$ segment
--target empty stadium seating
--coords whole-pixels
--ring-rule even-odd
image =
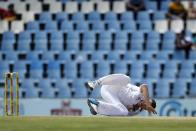
[[[3,73],[10,71],[14,71],[19,72],[21,88],[21,98],[85,98],[89,96],[96,97],[100,97],[100,88],[96,88],[90,95],[85,85],[87,81],[96,79],[105,75],[112,73],[121,73],[129,75],[134,83],[147,83],[149,87],[150,96],[161,98],[166,98],[171,97],[175,98],[192,97],[196,97],[196,67],[196,51],[191,49],[189,58],[186,58],[184,51],[175,51],[175,45],[176,33],[186,30],[191,35],[196,33],[196,20],[185,20],[186,26],[182,20],[174,20],[170,22],[166,17],[169,1],[162,1],[159,8],[158,2],[149,0],[145,1],[146,7],[146,11],[139,11],[135,19],[134,13],[126,10],[125,1],[115,1],[111,2],[103,0],[90,1],[86,0],[80,0],[76,1],[72,0],[49,1],[29,0],[12,1],[0,2],[0,7],[8,8],[8,4],[13,4],[16,11],[21,17],[9,22],[5,20],[0,21],[0,80],[3,80]],[[0,87],[0,97],[3,96],[2,92],[2,87]],[[48,5],[47,9],[44,8],[44,4]]]

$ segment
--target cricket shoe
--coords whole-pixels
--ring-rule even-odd
[[[93,89],[99,84],[98,81],[90,81],[88,82],[87,83],[87,84],[89,88]]]
[[[90,109],[91,114],[96,115],[97,113],[97,107],[99,103],[98,100],[97,100],[93,98],[88,98],[87,103]]]

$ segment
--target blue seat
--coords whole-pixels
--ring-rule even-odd
[[[190,51],[190,54],[189,59],[194,61],[195,59],[196,61],[196,52],[194,51]]]
[[[64,45],[64,42],[63,33],[59,31],[54,31],[51,33],[50,44],[50,50],[55,51],[62,51],[64,48],[63,43]]]
[[[173,54],[173,60],[177,60],[180,61],[185,60],[185,52],[183,51],[175,51]]]
[[[95,49],[96,38],[95,33],[96,32],[90,31],[86,31],[83,33],[82,46],[82,50],[89,51],[91,51]]]
[[[121,59],[121,56],[122,52],[120,51],[112,51],[108,52],[107,56],[107,60],[111,62],[114,62]]]
[[[32,78],[39,79],[43,77],[43,63],[41,61],[35,60],[33,61],[31,61],[30,66],[30,78]]]
[[[130,74],[131,78],[135,81],[139,81],[143,79],[143,73],[144,75],[143,68],[137,68],[137,70],[136,70],[132,68],[131,69],[131,73]]]
[[[41,79],[39,82],[39,88],[40,88],[42,93],[41,97],[44,98],[55,98],[55,92],[56,90],[52,87],[51,80],[49,79]]]
[[[171,55],[172,52],[171,51],[167,51],[163,50],[164,51],[159,51],[156,55],[156,59],[162,61],[167,61],[168,60],[170,55]]]
[[[53,78],[54,79],[62,77],[61,76],[60,63],[57,61],[50,61],[48,64],[48,68],[47,73],[49,78]]]
[[[163,78],[174,79],[175,79],[177,74],[178,68],[178,63],[175,61],[169,61],[164,64],[165,66],[164,67],[163,74]]]
[[[9,72],[10,66],[9,68],[10,64],[8,61],[0,61],[1,62],[0,67],[0,79],[4,79],[4,73],[5,73]]]
[[[151,60],[154,58],[154,57],[156,53],[155,51],[143,51],[140,55],[140,59],[143,60],[148,60],[146,61]]]
[[[180,70],[178,76],[179,74],[179,78],[190,79],[192,79],[193,75],[193,72],[195,72],[190,69],[182,69]]]
[[[51,61],[53,61],[55,58],[56,53],[55,55],[56,52],[50,51],[45,51],[47,52],[43,52],[42,55],[41,59],[46,62]]]
[[[17,61],[18,59],[18,53],[16,52],[10,51],[6,51],[5,53],[4,51],[5,59],[5,60],[12,61]]]
[[[27,25],[27,29],[25,30],[32,32],[33,33],[39,31],[39,22],[35,21],[30,21],[32,22],[28,22]]]
[[[170,0],[166,0],[168,1],[161,1],[161,5],[160,3],[161,7],[161,10],[164,11],[168,11],[169,6],[170,2]]]
[[[135,32],[132,33],[131,42],[131,50],[141,50],[139,51],[143,50],[144,37],[144,33],[139,31]]]
[[[124,32],[116,32],[114,39],[114,49],[117,50],[127,50],[128,36],[128,34],[127,33],[123,31]]]
[[[163,42],[174,43],[176,38],[176,37],[175,33],[171,31],[168,31],[164,33],[163,38]],[[174,45],[174,44],[173,43],[173,45]]]
[[[147,40],[150,42],[157,42],[157,43],[161,42],[160,34],[159,33],[155,31],[150,31],[152,32],[148,32],[147,36]]]
[[[155,80],[159,78],[160,78],[160,76],[161,70],[159,69],[153,69],[151,68],[147,70],[147,73],[146,78],[149,79],[155,79]]]
[[[161,63],[160,62],[156,60],[152,60],[151,62],[150,60],[147,66],[148,71],[150,69],[151,70],[156,69],[160,69],[161,67]]]
[[[154,12],[153,16],[153,20],[165,20],[166,18],[166,11],[157,11],[155,12]]]
[[[100,15],[100,13],[95,11],[92,12],[91,11],[88,15],[88,19],[87,17],[88,21],[100,21],[101,20]]]
[[[14,43],[9,43],[12,41],[2,41],[1,44],[1,50],[8,51],[13,51],[14,49]]]
[[[86,81],[83,79],[75,79],[73,83],[73,88],[75,88],[74,98],[86,98],[88,94],[87,95],[87,90],[85,85]]]
[[[165,69],[169,69],[176,70],[178,69],[178,62],[176,61],[167,61],[165,64]]]
[[[15,61],[14,65],[13,66],[13,72],[18,72],[19,73],[19,77],[22,79],[26,77],[27,69],[27,64],[29,64],[25,61]]]
[[[52,32],[57,30],[58,28],[57,23],[53,21],[47,21],[45,24],[45,31],[48,32]]]
[[[39,51],[31,51],[33,52],[28,52],[26,58],[26,60],[31,60],[29,61],[35,60],[39,60],[41,55],[41,52]]]
[[[39,51],[46,51],[48,49],[47,44],[47,36],[46,32],[42,31],[41,33],[40,31],[35,33],[35,38],[34,43],[35,41],[35,46],[34,50]]]
[[[177,75],[177,71],[172,69],[165,69],[163,72],[163,78],[165,78],[173,80],[175,79]]]
[[[133,15],[133,13],[131,12],[125,11],[127,12],[123,12],[120,16],[120,20],[123,21],[127,22],[132,21],[134,20]]]
[[[112,32],[119,31],[121,27],[120,26],[119,22],[117,21],[109,21],[111,22],[106,22],[107,26],[107,30],[112,31]]]
[[[125,52],[124,56],[124,60],[127,61],[129,61],[136,60],[138,55],[141,53],[137,51],[128,51],[126,52]]]
[[[105,51],[111,50],[111,43],[109,39],[107,40],[101,40],[98,45],[98,50]]]
[[[94,21],[90,24],[92,24],[92,30],[98,32],[105,30],[105,24],[104,26],[105,23],[101,21]]]
[[[104,32],[100,32],[99,35],[99,39],[98,37],[99,42],[98,49],[101,50],[110,50],[111,46],[112,39],[112,35],[111,32],[107,31],[107,33],[105,30]]]
[[[77,63],[73,61],[67,61],[64,66],[64,74],[65,78],[72,79],[77,78],[77,74],[78,72],[77,67]]]
[[[137,22],[139,23],[139,30],[142,31],[147,32],[152,31],[152,24],[150,20],[144,20],[146,21],[141,21]]]
[[[68,61],[72,60],[72,56],[76,53],[73,51],[63,51],[59,53],[58,58],[59,61]]]
[[[148,10],[152,10],[156,12],[158,8],[156,7],[158,7],[157,2],[158,1],[146,1],[145,4],[145,8]]]
[[[193,61],[185,60],[186,61],[182,61],[180,68],[179,77],[182,78],[192,79],[193,75],[194,71],[195,73],[194,66],[194,62]]]
[[[84,21],[84,14],[80,12],[76,12],[78,13],[73,13],[72,17],[72,21],[76,21],[79,22]]]
[[[126,21],[122,22],[122,27],[123,31],[132,32],[136,31],[136,24],[134,20],[130,20],[132,21]]]
[[[89,61],[85,61],[81,63],[80,74],[82,78],[86,78],[91,79],[95,76],[94,75],[93,62]]]
[[[159,51],[159,43],[156,41],[152,41],[154,40],[150,41],[152,40],[148,40],[146,44],[146,50],[151,51]]]
[[[81,32],[86,31],[90,30],[89,29],[89,25],[88,22],[84,21],[80,21],[76,22],[76,30]]]
[[[139,13],[138,11],[137,18],[138,21],[143,21],[150,20],[150,16],[148,12],[149,11],[140,11]]]
[[[150,32],[148,32],[147,37],[147,41],[146,48],[147,50],[151,50],[158,51],[159,49],[160,38],[160,34],[158,32],[152,31]]]
[[[4,98],[4,89],[2,88],[0,88],[0,98]]]
[[[128,70],[128,65],[126,61],[121,61],[119,60],[115,62],[114,69],[114,73],[118,73],[127,74]]]
[[[117,16],[116,13],[112,12],[108,12],[104,14],[104,20],[109,22],[116,21],[117,20]]]
[[[191,97],[195,97],[196,95],[196,79],[195,78],[193,79],[192,80],[190,84],[190,88],[189,95]]]
[[[58,12],[57,14],[56,12],[55,19],[58,23],[59,22],[66,20],[68,20],[68,14],[65,12]]]
[[[141,70],[141,72],[144,72],[144,61],[140,61],[134,60],[136,61],[132,61],[131,66],[131,71],[133,71],[136,70],[134,71]]]
[[[91,52],[87,51],[78,51],[76,54],[76,55],[74,60],[80,62],[88,60],[89,56]]]
[[[183,79],[177,79],[174,83],[173,92],[172,93],[172,97],[178,98],[182,98],[186,96],[186,94],[187,88],[186,90],[187,86],[187,82],[185,78],[185,80]]]
[[[139,51],[143,50],[143,43],[141,39],[131,39],[131,50],[134,51]]]
[[[175,48],[175,42],[174,44],[173,40],[164,40],[162,44],[162,50],[167,51],[173,51]]]
[[[166,98],[170,97],[170,81],[167,79],[160,79],[157,81],[156,88],[156,97],[161,98]]]
[[[68,0],[59,0],[63,3],[66,4],[66,2],[70,1]]]
[[[24,31],[22,32],[21,33],[20,31],[18,40],[17,45],[17,50],[22,51],[29,51],[30,49],[31,37],[31,33],[28,31]]]
[[[194,62],[190,60],[184,60],[186,61],[182,61],[181,66],[181,70],[192,70],[190,71],[194,72]]]
[[[99,61],[98,65],[97,66],[97,78],[103,77],[104,76],[110,74],[110,63],[107,61]]]
[[[3,59],[3,54],[4,53],[0,52],[0,61],[4,60]]]
[[[60,25],[60,30],[64,32],[74,31],[73,30],[73,22],[69,21],[68,21],[64,20],[66,21],[62,21]]]
[[[143,44],[144,40],[144,33],[140,31],[136,31],[132,33],[131,39],[134,40],[140,40]]]
[[[52,20],[52,16],[51,16],[50,12],[41,12],[43,13],[39,14],[39,20],[40,22],[44,22],[51,21]]]
[[[21,89],[25,90],[25,93],[26,97],[24,98],[38,98],[39,96],[39,91],[36,87],[35,89],[35,81],[32,79],[26,79],[24,80],[23,80],[21,85]]]
[[[3,37],[1,43],[1,50],[10,50],[10,51],[14,49],[14,43],[16,42],[15,38],[15,34],[12,32],[10,31],[5,32],[3,33]]]
[[[68,85],[67,79],[58,79],[56,82],[56,83],[55,87],[59,90],[58,97],[59,98],[70,98],[71,96],[71,91]]]
[[[107,52],[108,51],[95,51],[97,52],[93,52],[91,57],[92,61],[95,61],[96,62],[104,60],[104,56],[106,56]]]
[[[79,33],[77,32],[72,31],[74,32],[68,32],[67,35],[66,47],[68,47],[65,49],[69,50],[73,50],[75,51],[79,50],[79,41],[80,43]]]

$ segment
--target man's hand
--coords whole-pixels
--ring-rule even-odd
[[[157,114],[156,110],[152,107],[149,101],[144,101],[140,102],[139,106],[143,109],[148,111],[149,113],[153,112],[151,113]]]
[[[153,114],[157,114],[156,110],[150,105],[151,106],[147,106],[146,109],[150,114],[152,111]]]

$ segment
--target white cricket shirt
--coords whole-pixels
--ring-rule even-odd
[[[123,87],[119,90],[118,95],[119,99],[123,105],[127,107],[129,105],[131,105],[136,104],[142,100],[144,100],[144,98],[141,92],[140,91],[140,87],[130,84],[126,85],[128,86]]]

